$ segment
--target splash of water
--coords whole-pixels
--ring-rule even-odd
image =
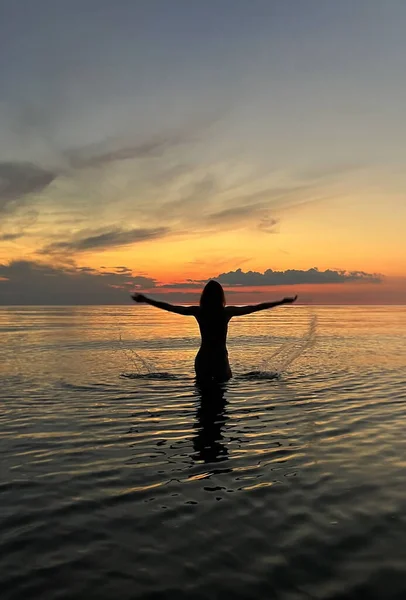
[[[283,372],[287,371],[290,366],[305,354],[305,352],[312,348],[316,342],[317,334],[317,315],[312,315],[310,319],[308,328],[304,335],[298,339],[290,340],[277,349],[270,357],[264,360],[261,366],[263,367],[258,373],[267,373],[274,378],[280,376]],[[269,364],[273,366],[273,371],[269,372],[267,368]]]
[[[150,375],[156,371],[152,362],[148,362],[143,358],[134,350],[130,348],[125,347],[122,339],[121,332],[119,334],[119,341],[121,349],[134,366],[135,370],[134,376],[146,376]]]

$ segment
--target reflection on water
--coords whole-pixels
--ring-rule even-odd
[[[228,456],[228,451],[226,445],[222,442],[224,438],[222,431],[228,419],[226,412],[227,401],[225,397],[226,384],[219,384],[212,382],[204,385],[196,385],[197,393],[199,400],[199,404],[196,413],[196,422],[194,426],[197,430],[197,434],[193,439],[193,447],[196,453],[194,456],[195,460],[199,460],[208,463],[212,463],[227,460]]]
[[[135,599],[277,598],[281,600],[322,599],[405,599],[406,507],[406,409],[406,310],[401,307],[318,308],[318,342],[278,377],[271,377],[279,367],[268,360],[281,348],[298,348],[309,327],[309,311],[302,307],[249,316],[231,324],[229,351],[235,377],[224,386],[196,387],[192,370],[198,331],[192,320],[134,307],[0,308],[0,396],[0,470],[0,600]],[[155,372],[136,371],[121,348],[121,344],[154,366]]]

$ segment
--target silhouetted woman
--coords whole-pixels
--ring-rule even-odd
[[[195,317],[199,325],[201,336],[201,345],[195,360],[195,368],[197,381],[202,382],[213,381],[222,382],[231,378],[232,374],[229,363],[226,344],[228,325],[231,317],[247,315],[258,311],[275,307],[284,304],[293,303],[298,296],[285,298],[280,301],[244,306],[226,306],[224,291],[220,283],[212,280],[207,283],[202,292],[199,306],[180,306],[154,300],[138,293],[132,295],[133,300],[140,303],[146,303],[161,309],[183,315],[189,315]]]

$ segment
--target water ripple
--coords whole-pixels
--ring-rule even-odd
[[[26,313],[18,309],[21,326],[0,311],[0,327],[17,345],[21,334],[29,338],[21,354],[5,350],[2,364],[8,366],[2,381],[0,449],[2,453],[0,492],[0,580],[3,600],[89,598],[276,598],[280,599],[325,598],[402,598],[406,596],[405,561],[406,508],[405,373],[399,362],[399,327],[392,326],[404,313],[379,313],[388,321],[383,335],[387,359],[393,347],[393,362],[370,362],[370,321],[365,316],[364,329],[356,319],[346,333],[335,327],[341,309],[320,312],[319,321],[327,329],[319,331],[320,342],[306,358],[299,358],[290,371],[276,375],[271,364],[263,365],[266,352],[263,319],[241,324],[229,347],[249,338],[248,353],[256,364],[235,368],[236,377],[225,386],[196,387],[187,369],[193,359],[190,348],[195,333],[176,325],[166,330],[158,369],[133,371],[121,354],[110,348],[105,329],[99,327],[99,309],[87,308],[73,314],[85,331],[78,342],[62,345],[73,316],[62,309]],[[278,341],[295,348],[293,324],[280,317]],[[108,325],[125,313],[109,307]],[[128,339],[134,325],[130,312],[123,338]],[[304,312],[298,322],[305,330],[308,317]],[[34,364],[31,359],[32,348],[41,347]],[[276,355],[273,339],[268,356]],[[387,343],[393,330],[395,345]],[[143,351],[144,341],[136,349]]]

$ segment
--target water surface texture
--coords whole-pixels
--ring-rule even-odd
[[[283,307],[233,320],[230,325],[229,354],[235,377],[224,387],[195,388],[192,369],[199,334],[194,318],[163,313],[147,306],[117,307],[4,307],[0,309],[1,346],[0,351],[0,592],[1,600],[40,599],[281,599],[405,599],[406,593],[406,307]]]

